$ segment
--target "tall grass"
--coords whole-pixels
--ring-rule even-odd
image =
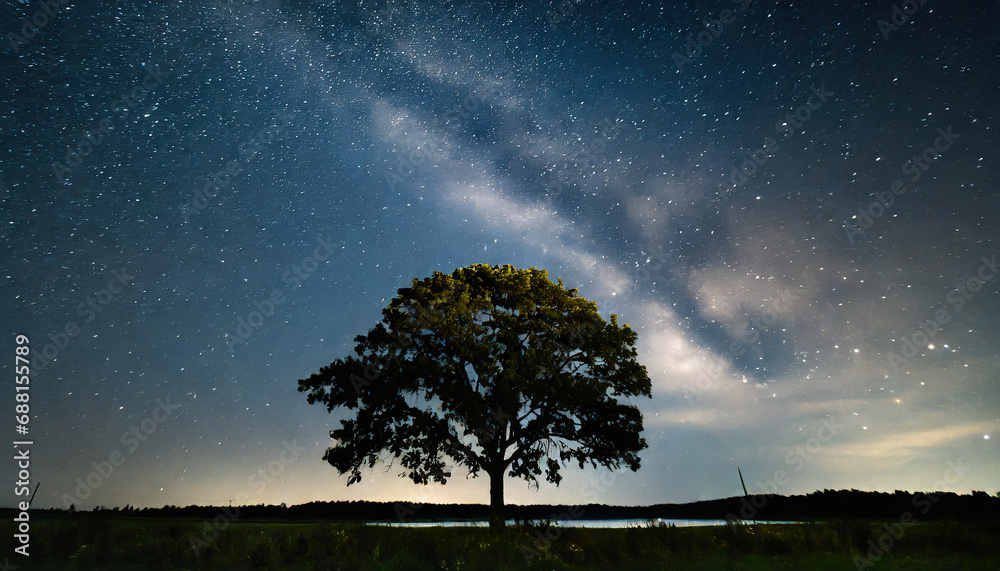
[[[559,528],[546,524],[512,526],[498,533],[485,528],[449,527],[409,528],[321,523],[234,522],[196,550],[191,546],[190,537],[204,538],[201,520],[71,519],[33,521],[31,569],[288,569],[300,570],[407,569],[417,570],[568,569],[765,569],[780,568],[854,569],[853,557],[866,554],[870,540],[877,541],[883,531],[880,523],[847,520],[791,525],[748,524],[736,521],[725,527],[681,527],[658,525],[627,529]],[[931,568],[1000,568],[1000,523],[936,522],[913,526],[872,569]],[[14,553],[8,538],[7,553]]]

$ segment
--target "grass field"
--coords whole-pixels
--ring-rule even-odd
[[[880,523],[843,520],[793,525],[743,524],[727,527],[682,527],[650,526],[626,529],[553,528],[543,525],[510,527],[497,534],[486,528],[441,527],[411,528],[339,524],[232,521],[213,529],[201,520],[67,518],[36,521],[31,528],[31,559],[15,555],[9,533],[6,540],[10,563],[21,569],[294,569],[298,570],[409,569],[485,570],[490,569],[612,569],[616,571],[647,569],[883,569],[1000,570],[1000,523],[939,522],[920,523],[904,529],[898,540]],[[863,559],[880,540],[887,551],[876,548],[870,565]]]

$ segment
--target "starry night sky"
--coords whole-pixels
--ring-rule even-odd
[[[578,2],[564,15],[556,2],[276,1],[188,2],[67,3],[43,18],[37,4],[6,1],[0,12],[0,247],[4,268],[0,294],[10,375],[18,333],[31,339],[31,473],[42,485],[33,507],[147,506],[344,500],[488,502],[488,478],[467,480],[460,470],[446,486],[421,487],[381,469],[351,488],[322,458],[339,415],[307,403],[296,382],[352,350],[354,336],[368,331],[397,290],[415,279],[474,263],[541,267],[638,330],[640,358],[653,380],[653,400],[640,399],[649,445],[638,473],[567,469],[560,487],[508,480],[508,502],[644,504],[738,496],[738,464],[751,492],[807,493],[818,489],[1000,491],[1000,338],[1000,172],[1000,6],[986,1],[928,2],[908,16],[888,2]],[[25,36],[22,17],[34,15],[42,30]],[[14,505],[13,486],[4,486],[1,505]],[[18,471],[11,459],[3,472],[12,484]],[[4,429],[16,440],[13,412]]]

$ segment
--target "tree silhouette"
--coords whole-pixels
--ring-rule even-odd
[[[636,361],[636,333],[612,314],[609,324],[597,313],[597,304],[550,280],[545,270],[476,264],[447,274],[438,272],[403,289],[382,312],[384,319],[366,334],[356,337],[355,355],[336,360],[299,384],[298,391],[307,392],[308,403],[324,403],[330,413],[342,407],[358,413],[329,434],[336,442],[323,456],[341,474],[350,473],[348,485],[360,482],[362,470],[392,459],[414,483],[447,482],[447,458],[467,468],[472,478],[484,471],[490,478],[491,527],[504,524],[504,476],[509,475],[536,484],[544,469],[546,482],[560,484],[560,468],[571,462],[617,469],[623,465],[634,471],[640,467],[638,453],[645,448],[641,411],[627,402],[628,396],[650,396],[651,384],[645,368]]]

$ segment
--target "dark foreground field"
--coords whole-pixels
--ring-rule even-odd
[[[881,523],[842,520],[824,523],[735,525],[730,527],[643,527],[627,529],[593,529],[516,526],[495,534],[484,528],[397,528],[345,524],[233,521],[217,532],[199,520],[116,519],[98,520],[51,519],[32,523],[30,559],[14,554],[9,534],[4,556],[19,569],[298,569],[302,570],[401,569],[615,569],[883,569],[1000,570],[1000,523],[935,522],[887,528]]]

